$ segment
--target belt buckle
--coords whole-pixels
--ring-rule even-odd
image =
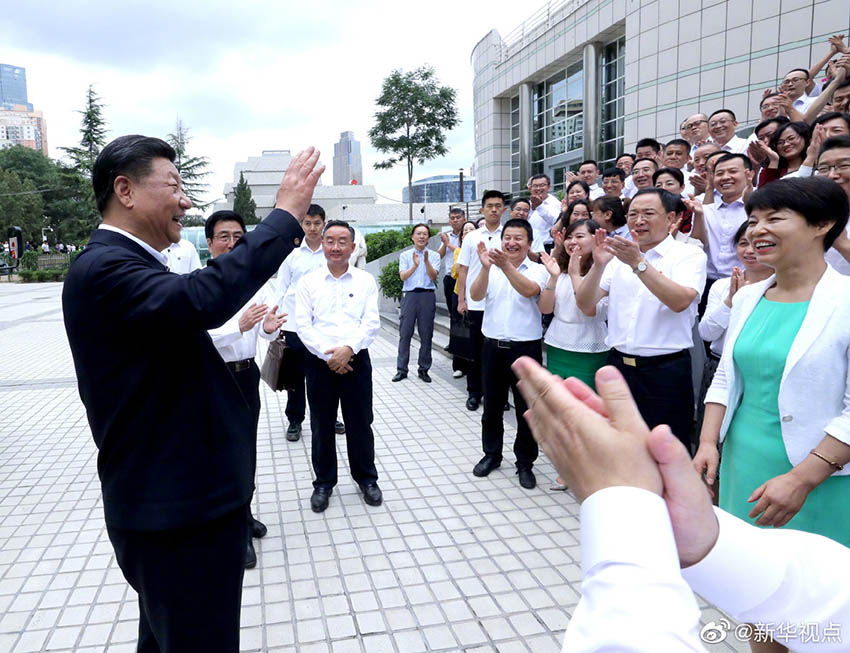
[[[510,343],[509,341],[501,340],[497,340],[497,348],[509,349],[510,347]]]
[[[627,356],[622,356],[622,360],[625,365],[633,367],[637,367],[636,358]]]

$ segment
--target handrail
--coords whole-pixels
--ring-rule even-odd
[[[536,38],[553,24],[572,13],[589,0],[550,0],[503,38],[502,43],[500,61],[504,61],[509,57],[513,50],[521,48]]]

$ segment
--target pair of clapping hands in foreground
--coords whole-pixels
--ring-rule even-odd
[[[607,366],[600,369],[595,377],[598,395],[575,377],[564,380],[548,372],[532,359],[523,356],[514,363],[513,370],[520,380],[519,388],[530,408],[525,415],[536,439],[580,503],[594,493],[607,487],[624,486],[645,489],[662,497],[669,512],[681,566],[686,567],[701,561],[714,546],[718,538],[719,528],[707,487],[695,470],[688,452],[665,424],[650,431],[641,416],[624,379],[616,368]]]

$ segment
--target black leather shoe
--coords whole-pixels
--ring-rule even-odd
[[[423,381],[427,383],[431,383],[431,379],[427,371],[425,370],[420,370],[418,373],[418,377]]]
[[[492,471],[500,466],[501,460],[488,455],[486,455],[477,463],[473,470],[473,475],[477,477],[487,477]]]
[[[333,488],[323,487],[314,488],[310,501],[313,512],[320,513],[327,509],[329,502],[329,498],[333,492]]]
[[[244,565],[246,569],[251,569],[256,567],[257,562],[257,558],[253,543],[250,538],[248,541],[246,552]]]
[[[268,530],[265,524],[254,518],[252,518],[252,537],[259,539],[265,536]]]
[[[532,489],[536,487],[536,478],[531,468],[518,468],[517,473],[519,477],[519,481],[521,486],[526,489]]]
[[[300,423],[290,422],[288,428],[286,432],[286,439],[293,442],[299,440],[301,436],[302,428]]]
[[[408,374],[406,372],[402,372],[398,371],[392,379],[392,382],[398,382],[406,378],[407,378]]]
[[[382,503],[382,492],[376,482],[369,484],[360,486],[360,488],[363,493],[365,503],[371,506],[380,506]]]
[[[343,422],[336,420],[334,429],[336,434],[343,434],[347,431]]]
[[[466,402],[466,408],[471,411],[477,410],[480,404],[480,400],[475,397],[469,397]]]

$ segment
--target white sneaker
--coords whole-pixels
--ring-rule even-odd
[[[453,373],[453,378],[458,379],[456,378],[460,378],[465,374],[460,370],[455,370]]]

